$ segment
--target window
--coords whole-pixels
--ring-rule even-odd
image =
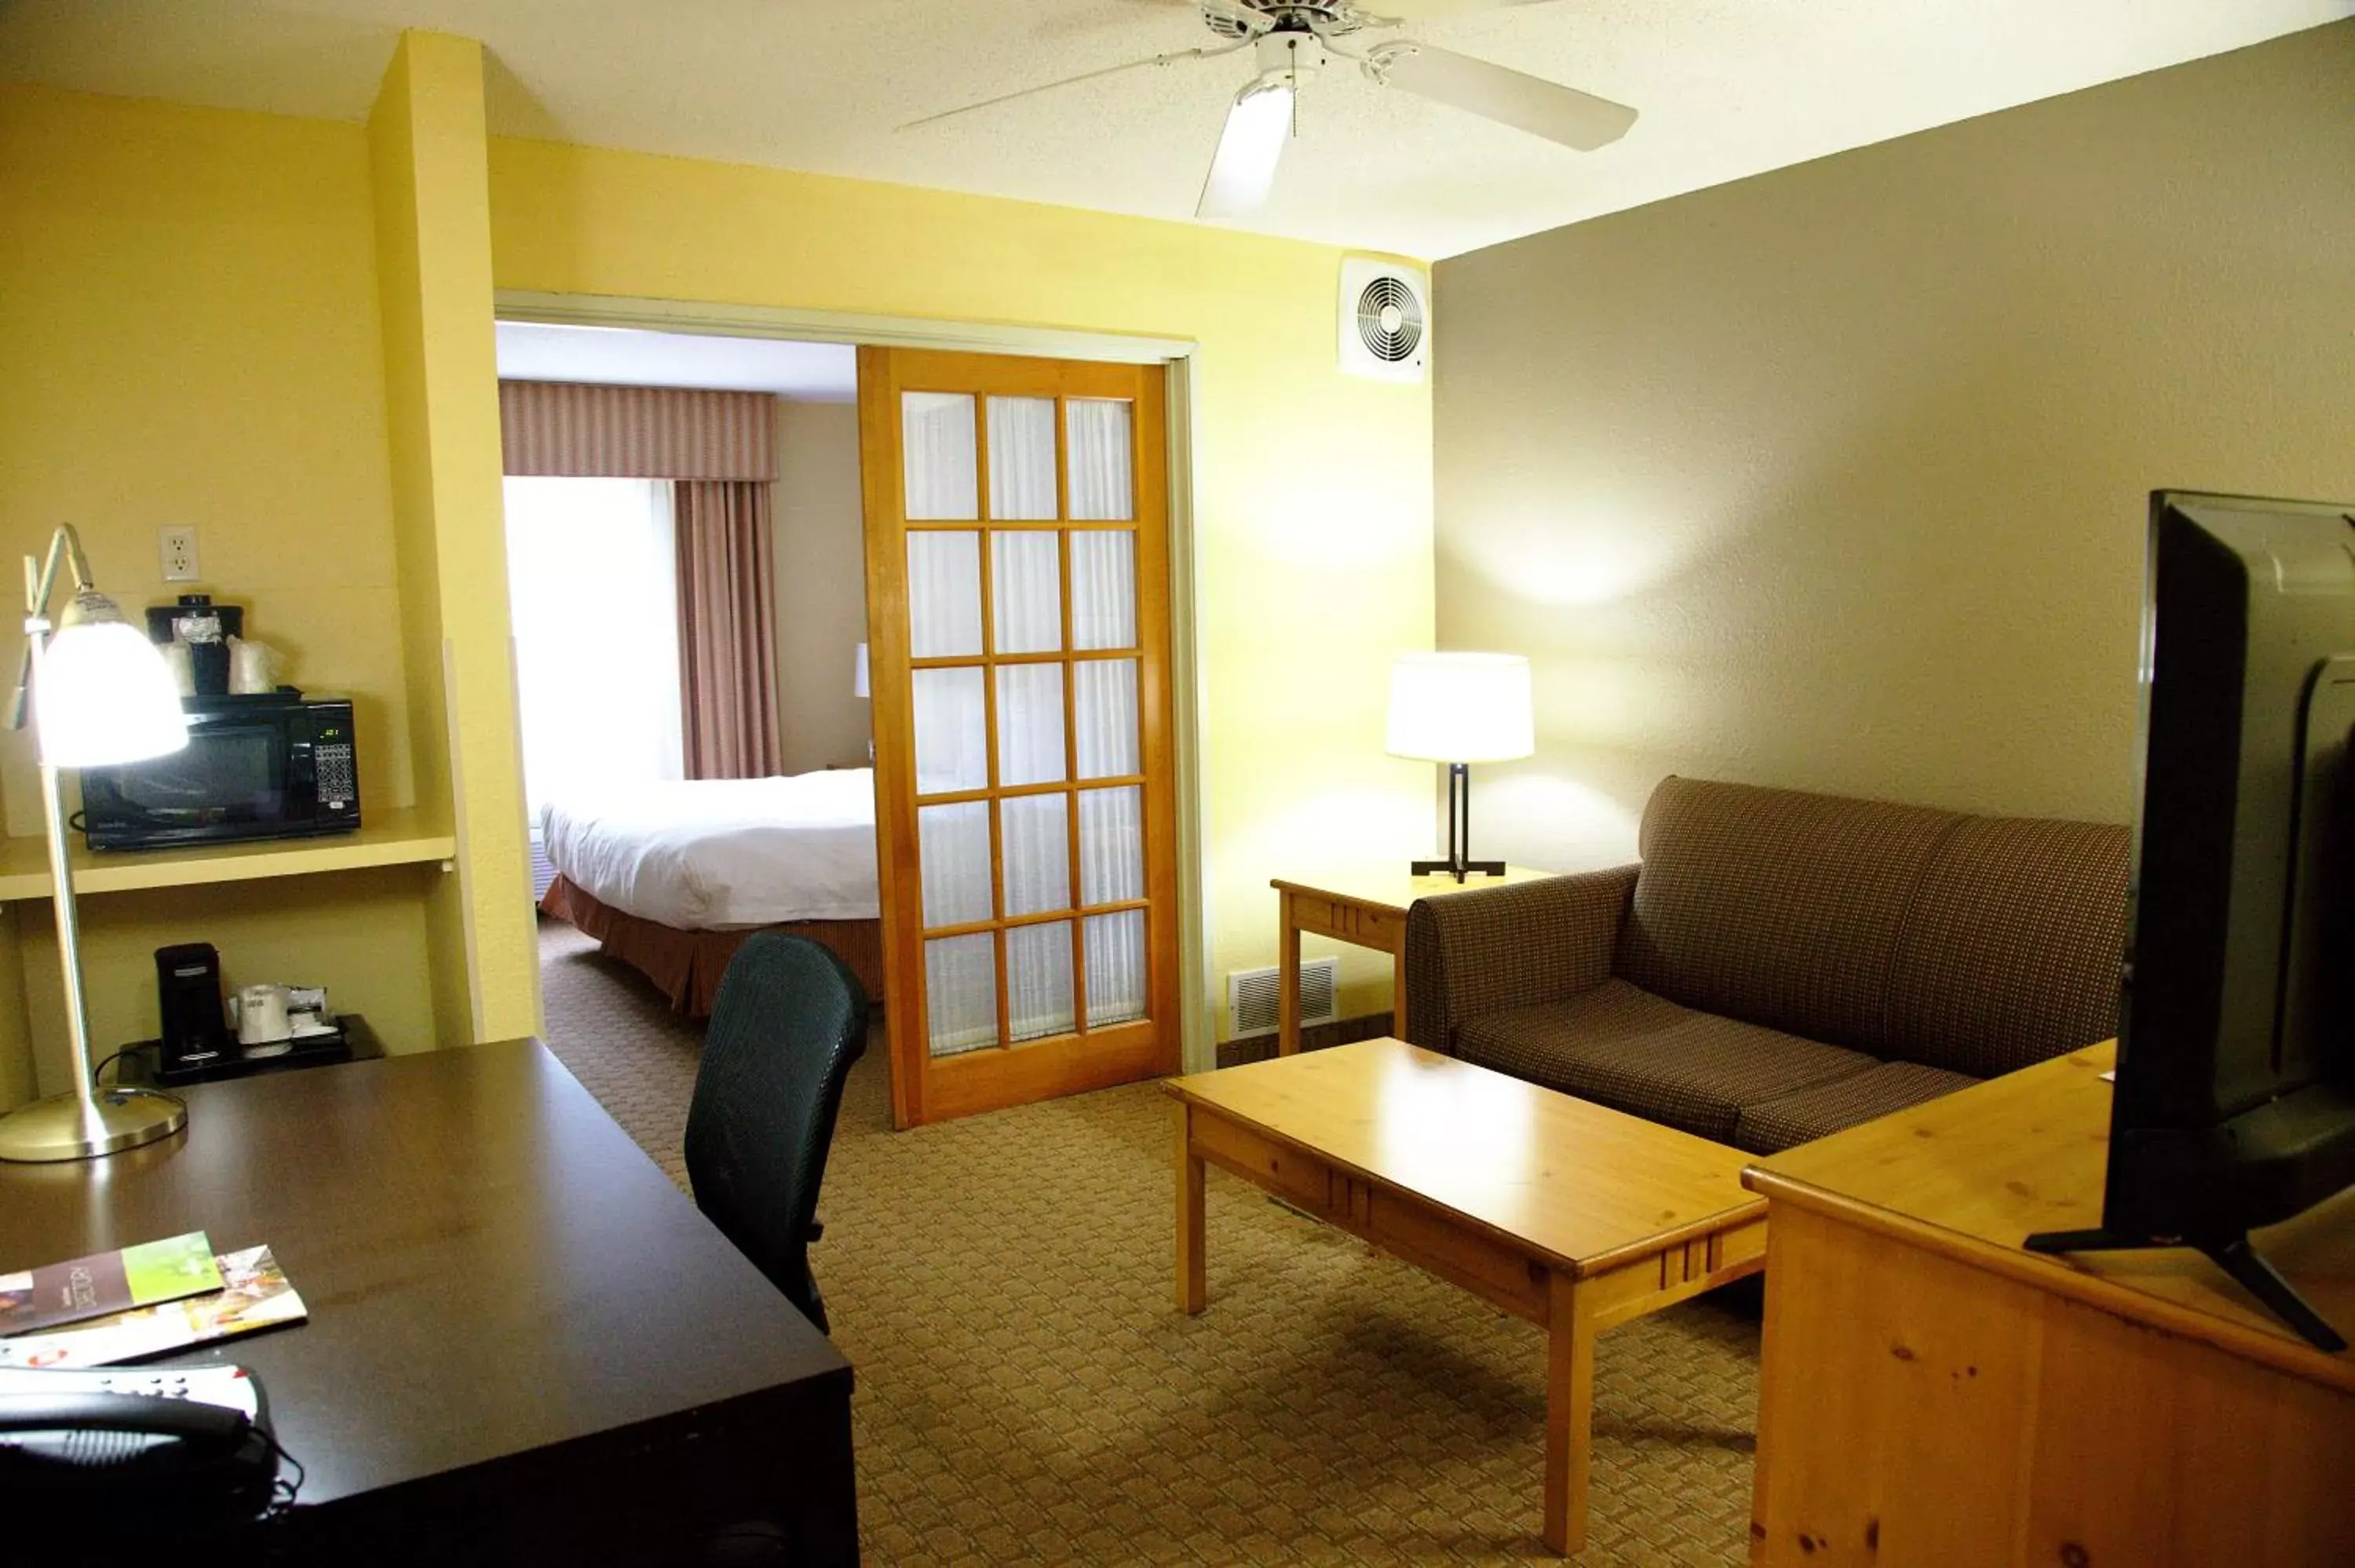
[[[534,822],[550,798],[682,776],[680,663],[677,623],[676,545],[671,486],[668,481],[602,478],[508,477],[505,482],[508,575],[517,658],[526,794]]]

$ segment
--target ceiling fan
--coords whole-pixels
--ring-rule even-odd
[[[1403,38],[1357,39],[1356,36],[1457,12],[1545,2],[1541,0],[1370,0],[1379,11],[1348,0],[1192,0],[1218,43],[1111,66],[919,119],[899,128],[908,130],[1091,79],[1135,69],[1252,52],[1256,71],[1233,100],[1198,204],[1197,217],[1230,218],[1253,212],[1268,196],[1284,143],[1296,128],[1296,95],[1301,82],[1336,59],[1354,63],[1373,84],[1407,91],[1582,151],[1593,151],[1624,136],[1638,116],[1632,108],[1490,62]]]

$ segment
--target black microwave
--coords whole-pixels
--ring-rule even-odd
[[[154,849],[218,842],[304,837],[353,831],[360,825],[352,706],[346,699],[305,696],[289,687],[273,694],[185,697],[189,742],[181,751],[151,759],[81,770],[81,824],[92,850]]]

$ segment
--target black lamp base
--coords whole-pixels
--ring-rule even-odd
[[[1448,830],[1448,852],[1446,859],[1411,862],[1411,874],[1418,877],[1437,874],[1450,874],[1459,885],[1472,875],[1506,876],[1508,868],[1504,861],[1476,861],[1469,858],[1470,791],[1468,764],[1449,763]]]
[[[1499,861],[1465,861],[1433,860],[1411,862],[1411,874],[1419,877],[1436,874],[1451,874],[1459,884],[1471,875],[1504,876],[1507,872],[1506,863]]]

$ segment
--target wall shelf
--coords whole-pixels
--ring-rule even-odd
[[[79,896],[145,889],[217,884],[454,859],[456,847],[453,834],[432,832],[419,810],[406,809],[376,812],[358,831],[327,837],[209,845],[166,851],[91,853],[75,834],[69,854],[74,887]],[[37,837],[0,838],[0,902],[48,899],[53,890],[45,842]]]

